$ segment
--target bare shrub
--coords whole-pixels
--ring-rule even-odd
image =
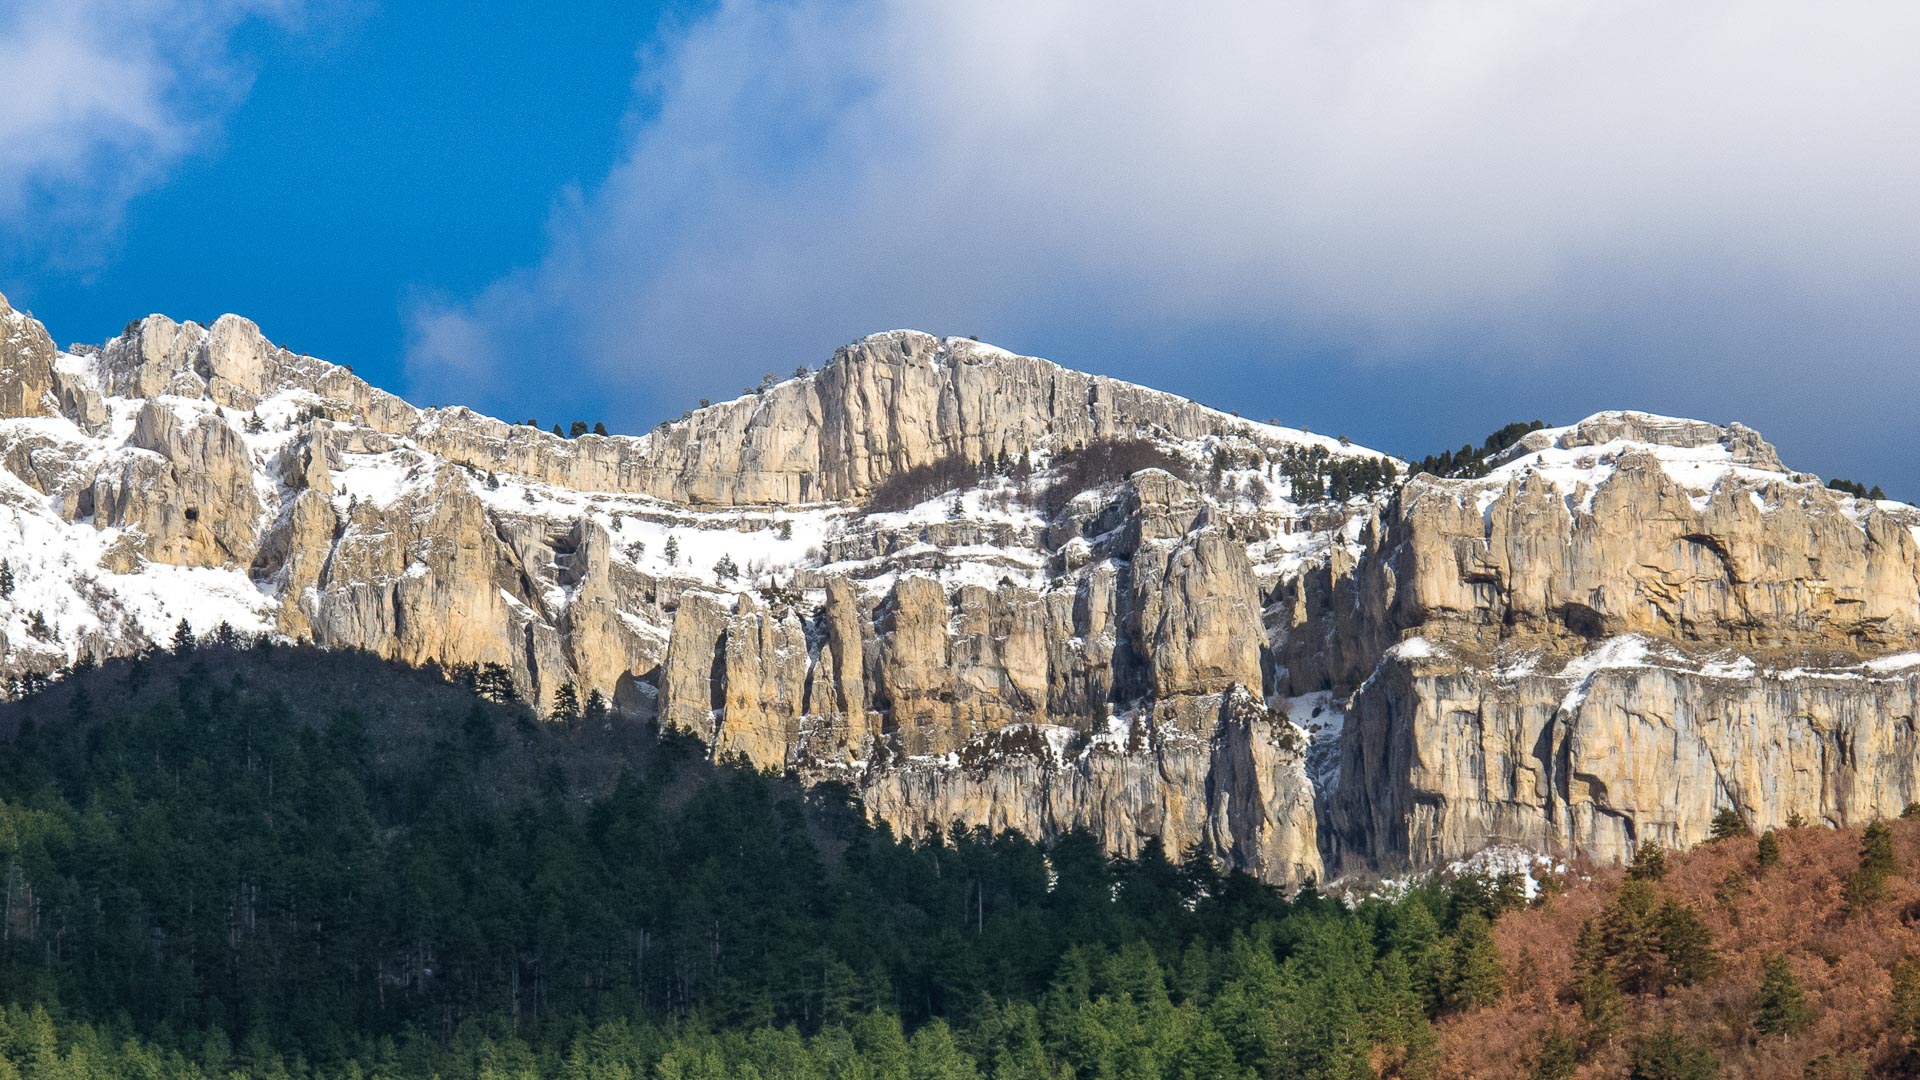
[[[979,467],[961,455],[953,454],[927,464],[912,466],[878,485],[869,496],[865,510],[869,513],[879,513],[903,511],[947,492],[973,486],[979,481]]]
[[[1040,509],[1050,518],[1058,515],[1078,493],[1131,476],[1142,469],[1159,468],[1187,482],[1192,479],[1192,467],[1188,462],[1149,440],[1140,438],[1102,438],[1059,455],[1054,461],[1055,477],[1042,496]]]

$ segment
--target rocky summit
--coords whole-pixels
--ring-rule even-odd
[[[1046,838],[1083,827],[1116,854],[1197,849],[1275,882],[1442,865],[1494,847],[1619,861],[1642,839],[1691,845],[1728,806],[1758,829],[1798,818],[1846,826],[1920,801],[1920,510],[1852,497],[1788,468],[1753,430],[1618,411],[1525,435],[1473,479],[1439,479],[1343,440],[1241,419],[1180,398],[969,341],[895,330],[845,346],[819,369],[689,413],[642,436],[560,436],[453,408],[419,409],[334,365],[279,348],[232,314],[204,326],[150,315],[104,345],[57,348],[40,323],[0,303],[0,662],[15,694],[86,661],[150,650],[180,631],[282,637],[457,672],[494,671],[544,715],[603,700],[609,724],[649,723],[698,734],[718,756],[854,787],[870,813],[911,834],[957,821]]]

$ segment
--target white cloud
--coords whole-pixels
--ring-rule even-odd
[[[631,145],[604,183],[555,210],[548,254],[466,302],[419,308],[408,374],[425,396],[458,396],[475,372],[535,361],[558,350],[591,358],[601,384],[630,397],[635,380],[678,401],[750,380],[763,368],[819,356],[841,339],[899,324],[1017,339],[1031,328],[1200,326],[1283,321],[1349,355],[1389,360],[1457,342],[1539,369],[1578,361],[1598,341],[1624,341],[1704,373],[1827,348],[1839,365],[1903,371],[1920,293],[1920,93],[1920,4],[1888,2],[1569,0],[1427,3],[906,2],[726,4],[646,57]],[[1867,313],[1834,337],[1833,312]]]
[[[63,261],[85,261],[89,249],[116,225],[127,201],[160,180],[168,168],[210,135],[210,123],[246,89],[247,75],[232,51],[232,35],[246,20],[261,17],[283,20],[296,16],[301,0],[0,0],[0,185],[0,234]]]

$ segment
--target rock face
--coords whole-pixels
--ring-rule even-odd
[[[1920,655],[1920,510],[1829,493],[1747,429],[1617,412],[1525,437],[1481,480],[1398,479],[1373,452],[967,341],[896,331],[848,345],[821,369],[691,413],[644,436],[556,437],[456,408],[420,410],[332,365],[273,346],[249,320],[225,315],[207,328],[151,315],[105,345],[57,350],[41,325],[0,301],[0,552],[16,585],[0,597],[0,669],[17,692],[82,655],[124,654],[170,638],[183,620],[199,633],[274,634],[464,673],[492,666],[543,716],[569,695],[609,703],[613,720],[692,732],[722,758],[848,784],[900,831],[978,824],[1046,837],[1085,828],[1114,853],[1197,850],[1281,884],[1361,869],[1433,866],[1495,844],[1621,859],[1643,838],[1689,844],[1726,805],[1761,827],[1795,814],[1841,824],[1898,809],[1916,797],[1914,722]],[[866,495],[913,469],[947,478],[904,511],[872,512]],[[1341,502],[1321,497],[1321,478],[1363,466],[1384,485]]]
[[[1048,835],[1085,828],[1122,853],[1157,837],[1176,853],[1195,847],[1284,883],[1322,874],[1313,791],[1303,769],[1305,737],[1267,704],[1262,592],[1249,538],[1282,557],[1313,540],[1289,531],[1298,509],[1271,496],[1234,506],[1159,468],[1102,477],[1045,517],[1037,511],[1054,459],[1117,437],[1150,439],[1183,472],[1226,448],[1247,459],[1238,480],[1302,446],[1362,458],[1371,452],[1227,416],[1180,399],[966,341],[898,331],[843,348],[823,369],[693,413],[646,436],[560,438],[456,410],[418,410],[327,363],[274,347],[250,321],[226,315],[208,327],[149,316],[106,345],[59,352],[33,320],[3,307],[0,533],[21,588],[0,602],[8,673],[29,680],[83,654],[125,653],[171,637],[182,619],[199,632],[269,633],[459,671],[495,664],[538,711],[551,710],[564,685],[612,704],[616,719],[694,732],[720,757],[853,784],[874,811],[909,832],[959,821]],[[936,463],[963,470],[966,482],[905,514],[864,514],[858,497],[903,470]]]
[[[1412,480],[1388,503],[1353,567],[1334,565],[1288,589],[1289,625],[1282,650],[1306,679],[1354,688],[1343,741],[1339,788],[1329,799],[1328,845],[1343,866],[1420,867],[1462,857],[1492,844],[1623,859],[1642,838],[1680,846],[1705,840],[1715,811],[1732,806],[1756,829],[1782,823],[1792,814],[1840,825],[1896,811],[1915,798],[1914,699],[1920,676],[1920,530],[1913,507],[1847,498],[1781,466],[1774,450],[1748,429],[1605,413],[1571,428],[1532,434],[1491,477],[1478,481]]]
[[[1707,840],[1716,812],[1732,807],[1757,831],[1785,825],[1794,814],[1814,823],[1838,825],[1896,814],[1920,797],[1920,669],[1817,673],[1755,670],[1750,664],[1692,666],[1680,655],[1624,638],[1598,668],[1576,662],[1560,675],[1490,673],[1443,656],[1385,662],[1347,718],[1342,781],[1331,811],[1330,843],[1350,863],[1395,867],[1436,865],[1496,845],[1625,860],[1641,839],[1683,847]]]
[[[1150,836],[1179,852],[1193,846],[1288,881],[1320,873],[1312,792],[1302,770],[1304,739],[1262,704],[1260,597],[1245,550],[1204,524],[1189,533],[1143,541],[1139,527],[1115,528],[1087,568],[1034,589],[1016,584],[943,586],[937,578],[908,573],[871,601],[835,579],[814,618],[743,595],[729,609],[722,597],[692,593],[681,598],[661,670],[658,717],[758,766],[853,780],[875,812],[911,830],[958,821],[1049,836],[1077,827],[1092,830],[1113,850],[1131,854]],[[1167,495],[1193,501],[1192,489],[1161,471],[1147,471],[1124,484],[1111,503],[1134,526]]]

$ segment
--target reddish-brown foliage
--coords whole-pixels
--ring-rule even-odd
[[[1719,976],[1704,984],[1626,999],[1625,1022],[1614,1041],[1591,1051],[1578,1077],[1625,1076],[1636,1037],[1668,1024],[1709,1048],[1720,1063],[1720,1077],[1789,1078],[1824,1075],[1910,1076],[1912,1047],[1891,1029],[1892,969],[1902,960],[1920,958],[1920,821],[1891,822],[1899,871],[1888,883],[1885,900],[1868,910],[1851,910],[1842,898],[1843,883],[1860,865],[1861,829],[1806,828],[1780,831],[1781,864],[1761,870],[1753,837],[1724,840],[1669,858],[1670,872],[1654,886],[1660,897],[1692,905],[1711,930],[1724,963]],[[1503,917],[1494,929],[1513,990],[1497,1005],[1448,1017],[1438,1025],[1440,1077],[1525,1077],[1546,1034],[1556,1028],[1579,1039],[1585,1029],[1572,991],[1573,943],[1583,922],[1602,913],[1616,894],[1623,875],[1614,869],[1599,871],[1550,901]],[[1765,959],[1774,952],[1787,956],[1813,1016],[1798,1035],[1762,1037],[1751,1029]],[[1518,974],[1530,969],[1540,973],[1530,986]]]

